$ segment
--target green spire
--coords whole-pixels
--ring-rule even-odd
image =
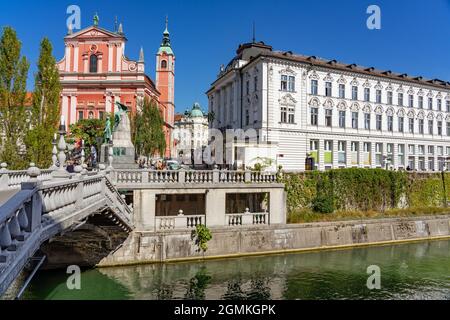
[[[173,52],[171,48],[170,38],[170,34],[168,30],[168,18],[166,15],[165,31],[164,29],[163,35],[163,39],[159,49],[158,53],[166,52],[168,54],[173,54]]]
[[[99,22],[99,17],[97,13],[94,15],[93,21],[94,25],[94,26],[98,26]]]

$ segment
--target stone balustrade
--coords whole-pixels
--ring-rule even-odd
[[[180,215],[176,216],[156,216],[155,220],[156,231],[168,230],[179,229],[190,229],[194,228],[198,225],[205,224],[205,215]]]
[[[269,212],[265,212],[255,213],[246,212],[242,214],[234,213],[230,214],[226,214],[226,218],[225,225],[228,226],[239,226],[246,225],[244,226],[253,225],[262,225],[269,224]]]
[[[209,184],[213,183],[218,184],[260,183],[277,183],[279,179],[276,172],[233,171],[229,170],[159,170],[136,169],[116,169],[112,171],[112,178],[115,184],[122,185],[147,184],[145,185],[158,184]]]
[[[12,171],[6,169],[6,166],[3,162],[1,170],[0,168],[0,190],[11,189],[20,189],[22,182],[28,182],[30,178],[28,174],[27,175],[27,170],[16,170]],[[47,181],[52,179],[52,169],[42,170],[41,171],[40,175],[36,178],[40,181]]]

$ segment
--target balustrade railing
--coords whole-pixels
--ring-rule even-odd
[[[232,226],[253,225],[262,225],[269,224],[269,212],[253,213],[248,212],[242,214],[236,213],[226,214],[226,218],[225,225],[228,226]]]
[[[27,170],[16,170],[12,171],[8,170],[0,170],[0,190],[9,189],[20,189],[21,183],[30,181],[29,175],[27,174]],[[52,179],[52,170],[48,169],[49,170],[41,170],[40,175],[36,178],[40,181],[47,181]]]
[[[211,183],[226,184],[251,183],[277,183],[277,173],[271,172],[238,171],[224,170],[159,170],[137,169],[118,169],[113,171],[113,181],[118,184],[174,184],[178,183],[183,184],[207,184]]]
[[[205,224],[205,215],[184,215],[180,216],[159,216],[155,217],[155,225],[157,230],[164,230],[185,229],[190,229],[194,228],[198,225]]]

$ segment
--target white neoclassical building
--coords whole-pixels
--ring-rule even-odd
[[[450,154],[450,82],[434,79],[426,79],[374,68],[305,56],[272,50],[272,47],[260,42],[241,45],[237,51],[237,56],[225,67],[221,67],[218,77],[208,90],[209,110],[215,116],[210,126],[221,130],[241,128],[245,130],[251,128],[258,129],[257,143],[238,142],[228,151],[233,153],[234,161],[245,164],[257,157],[268,157],[286,170],[304,170],[313,167],[320,170],[350,167],[383,167],[429,171],[443,170]]]
[[[174,125],[173,137],[174,139],[175,145],[173,157],[178,158],[185,156],[187,151],[191,153],[197,150],[200,152],[208,145],[208,119],[206,115],[204,115],[199,104],[195,102],[191,110],[186,110],[183,115],[176,115]]]

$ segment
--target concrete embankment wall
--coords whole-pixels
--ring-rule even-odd
[[[342,221],[338,222],[263,226],[259,227],[236,227],[211,229],[213,238],[208,243],[208,249],[204,255],[205,258],[215,258],[262,254],[291,252],[324,249],[340,248],[388,243],[443,238],[450,237],[450,215],[421,217]],[[121,247],[100,262],[98,266],[108,266],[160,262],[170,262],[202,258],[203,254],[199,252],[191,237],[191,231],[149,232],[134,231]]]

